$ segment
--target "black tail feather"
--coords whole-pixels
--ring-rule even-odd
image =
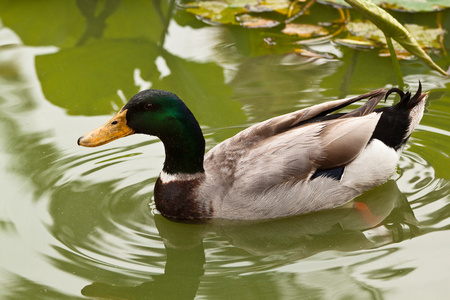
[[[419,81],[419,86],[417,91],[413,97],[411,97],[411,93],[409,92],[404,93],[403,91],[397,88],[392,88],[386,92],[385,101],[389,95],[393,93],[395,93],[399,94],[401,98],[400,102],[397,105],[393,106],[402,109],[411,109],[417,105],[422,99],[422,88],[420,80]]]
[[[408,101],[409,105],[408,104],[409,108],[411,108],[417,105],[422,99],[421,94],[422,96],[422,88],[420,80],[419,81],[419,86],[417,91],[415,95]]]
[[[386,100],[390,94],[394,93],[394,92],[398,94],[399,94],[402,99],[404,98],[405,94],[401,89],[397,88],[392,88],[388,90],[385,96],[385,102]]]
[[[420,80],[417,92],[412,97],[410,92],[404,92],[397,88],[390,89],[386,94],[386,98],[392,93],[398,93],[401,98],[400,102],[391,107],[386,107],[375,109],[376,112],[382,113],[379,121],[372,136],[372,139],[378,139],[386,145],[396,150],[400,149],[407,141],[412,131],[419,121],[423,113],[423,109],[420,105],[423,101],[427,97],[428,93],[422,93],[422,88]],[[412,112],[416,106],[419,109]]]

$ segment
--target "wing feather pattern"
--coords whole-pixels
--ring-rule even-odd
[[[380,118],[381,114],[375,113],[363,117],[340,119],[338,119],[326,125],[321,135],[321,141],[323,146],[324,156],[316,161],[319,166],[319,169],[329,169],[345,165],[357,157],[367,144]]]

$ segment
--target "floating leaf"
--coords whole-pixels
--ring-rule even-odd
[[[288,23],[290,24],[286,24],[286,27],[281,31],[285,34],[290,35],[296,35],[303,38],[309,38],[315,36],[324,36],[330,33],[323,27],[318,25],[306,24],[300,24]]]
[[[349,36],[345,39],[348,44],[356,46],[360,45],[364,47],[368,44],[375,47],[378,46],[386,47],[386,41],[385,36],[382,31],[369,21],[355,21],[347,23],[346,27],[351,36]],[[434,48],[437,49],[441,47],[438,40],[439,36],[444,35],[444,30],[439,28],[429,28],[415,24],[406,24],[405,26],[421,47],[428,49]],[[403,47],[394,41],[394,48],[400,52],[405,51]],[[336,41],[345,43],[341,39]]]
[[[450,7],[450,1],[446,0],[424,0],[420,1],[402,0],[373,0],[372,2],[377,5],[385,9],[397,10],[401,11],[412,12],[429,12],[442,10]],[[337,5],[346,7],[350,6],[343,0],[320,0],[320,2],[329,4],[333,5]]]
[[[314,24],[295,24],[290,21],[300,12],[302,12],[314,2],[310,1],[305,4],[303,0],[222,0],[209,0],[188,3],[185,7],[187,11],[206,21],[217,22],[223,24],[239,25],[248,28],[272,28],[277,26],[284,20],[286,25],[281,34],[273,30],[264,34],[275,41],[274,37],[281,42],[266,43],[272,46],[276,44],[284,48],[288,44],[292,46],[311,42],[311,39],[317,40],[330,40],[345,28],[341,19],[345,17],[340,9],[340,22],[334,22]],[[354,34],[343,39],[336,39],[336,42],[347,46],[360,48],[385,47],[386,43],[385,34],[395,40],[394,46],[398,57],[406,55],[402,47],[434,69],[444,75],[443,70],[436,65],[421,48],[441,48],[435,37],[443,33],[438,29],[428,30],[418,27],[411,27],[410,30],[418,32],[411,35],[402,25],[386,12],[369,1],[347,0],[363,15],[383,31],[376,30],[374,25],[356,24],[359,33]],[[433,3],[433,10],[437,9],[442,0],[422,0],[429,4]],[[349,5],[343,0],[318,0],[322,2]],[[384,6],[402,2],[404,0],[384,0]],[[292,38],[285,35],[296,36],[299,40],[293,43]],[[328,23],[332,26],[322,26]],[[418,43],[414,38],[420,39]],[[373,0],[380,3],[381,0]],[[363,34],[363,30],[368,31]]]
[[[362,21],[358,21],[350,22],[345,26],[350,34],[354,36],[366,38],[364,39],[368,40],[377,40],[384,39],[384,35],[382,31],[371,22],[366,20]],[[383,40],[383,43],[386,44],[385,40]]]
[[[325,53],[319,53],[312,51],[304,49],[295,49],[295,53],[298,55],[309,58],[320,59],[318,58],[329,59],[334,59],[335,57],[335,56]]]
[[[324,3],[325,4],[329,4],[334,6],[338,6],[343,7],[350,8],[352,7],[343,0],[319,0],[318,2]]]
[[[397,59],[402,60],[402,59],[406,60],[407,59],[411,59],[413,56],[408,52],[403,50],[403,51],[395,49],[395,54],[397,58]],[[380,56],[383,57],[389,57],[391,54],[389,50],[390,49],[381,49],[379,53]]]
[[[428,48],[440,48],[440,44],[438,40],[440,36],[443,36],[445,32],[442,28],[428,28],[415,24],[406,24],[405,26],[408,30],[418,42],[421,46]]]
[[[288,10],[291,5],[291,1],[289,0],[270,0],[268,1],[251,1],[255,3],[253,4],[249,4],[245,6],[250,12],[270,12],[275,11],[282,14],[287,14]]]
[[[373,49],[374,47],[373,43],[361,37],[351,37],[353,38],[336,39],[333,41],[341,45],[346,46],[352,48],[356,48]]]
[[[368,19],[372,21],[376,26],[382,30],[385,35],[391,37],[408,51],[420,59],[430,67],[443,75],[447,75],[448,74],[432,61],[432,60],[424,51],[412,36],[397,20],[384,10],[368,0],[344,0],[348,3],[355,9]]]
[[[187,4],[186,12],[187,11],[196,15],[199,17],[208,19],[215,22],[219,22],[223,24],[239,24],[236,18],[236,14],[242,13],[248,11],[243,7],[230,7],[230,5],[224,2],[220,1],[200,1],[198,2],[194,2]]]
[[[450,7],[450,4],[448,0],[428,0],[422,1],[400,0],[374,0],[373,2],[378,5],[386,9],[398,10],[402,11],[415,12],[425,12],[438,11]]]
[[[186,11],[194,14],[201,18],[205,18],[212,21],[224,24],[242,25],[251,28],[263,28],[272,27],[278,25],[278,21],[263,18],[251,17],[245,14],[244,17],[236,17],[243,13],[258,12],[276,12],[286,14],[291,3],[289,0],[255,1],[257,0],[231,0],[226,2],[213,0],[211,1],[201,1],[188,3],[186,6]]]
[[[280,22],[270,19],[263,18],[254,16],[248,14],[238,15],[237,19],[244,27],[251,28],[269,28],[274,27],[280,24]]]

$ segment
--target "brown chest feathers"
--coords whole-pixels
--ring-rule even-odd
[[[154,189],[154,195],[156,207],[162,215],[168,218],[173,218],[185,220],[191,220],[196,219],[198,220],[211,218],[213,213],[213,208],[197,201],[197,195],[196,188],[200,185],[201,181],[200,179],[187,180],[171,181],[164,183],[162,182],[161,178],[158,178]]]

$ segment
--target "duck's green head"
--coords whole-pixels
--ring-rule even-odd
[[[175,173],[183,172],[188,173],[203,171],[203,158],[205,147],[205,142],[199,125],[194,116],[184,103],[173,93],[161,90],[149,89],[141,92],[132,97],[128,103],[110,120],[102,126],[84,135],[78,139],[78,144],[87,147],[94,147],[102,145],[122,137],[137,133],[152,135],[159,137],[165,145],[166,155],[164,170],[168,172]]]
[[[94,147],[102,145],[119,138],[136,133],[140,133],[157,136],[164,141],[169,138],[173,138],[181,134],[186,134],[185,130],[195,131],[199,128],[198,124],[190,110],[187,107],[176,95],[170,92],[161,90],[149,89],[140,92],[131,98],[129,102],[109,121],[102,126],[90,132],[83,136],[78,140],[78,144],[87,147]]]

